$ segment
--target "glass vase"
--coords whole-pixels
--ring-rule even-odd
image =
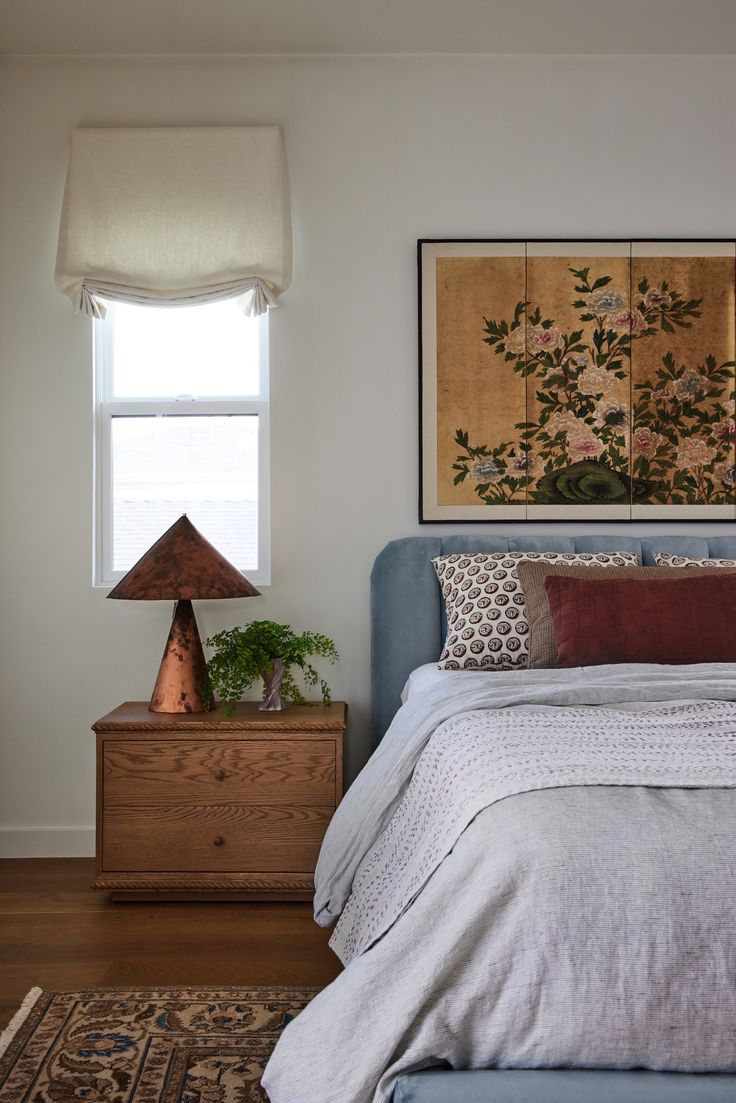
[[[258,709],[262,711],[277,711],[285,709],[287,705],[281,695],[281,686],[286,670],[283,661],[276,658],[270,670],[263,672],[264,688],[264,698]]]

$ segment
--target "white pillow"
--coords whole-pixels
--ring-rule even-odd
[[[720,559],[712,558],[693,558],[676,555],[669,553],[655,553],[654,557],[656,566],[681,567],[718,567],[736,569],[736,559],[732,559],[724,558]]]
[[[510,670],[528,667],[528,628],[523,591],[515,568],[520,561],[538,561],[602,567],[638,565],[638,557],[632,553],[576,553],[501,552],[443,555],[432,560],[442,589],[448,622],[447,636],[439,662],[440,669],[481,669]]]
[[[408,700],[430,688],[447,677],[446,672],[439,669],[436,661],[414,669],[409,676],[402,691],[401,701],[404,705]]]

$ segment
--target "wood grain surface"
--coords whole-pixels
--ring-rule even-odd
[[[108,875],[115,871],[247,871],[270,872],[282,870],[309,872],[314,870],[322,839],[334,809],[330,806],[217,804],[143,805],[105,802],[102,867]]]
[[[124,892],[166,893],[228,891],[264,896],[311,897],[313,875],[322,839],[343,791],[343,737],[347,714],[346,704],[294,706],[277,713],[261,713],[254,701],[238,705],[231,716],[219,710],[201,714],[152,714],[143,702],[124,704],[94,724],[97,748],[97,855],[95,887]]]
[[[236,705],[231,716],[221,708],[202,713],[166,714],[150,712],[147,702],[126,702],[97,721],[92,727],[96,732],[119,731],[125,728],[153,731],[165,730],[175,732],[182,729],[200,731],[248,731],[265,734],[276,734],[280,732],[343,731],[346,723],[347,707],[344,702],[333,702],[328,705],[317,704],[291,705],[281,712],[260,712],[257,702],[243,702]]]
[[[6,1025],[30,988],[36,984],[47,990],[93,986],[159,985],[326,985],[340,972],[340,963],[327,946],[330,932],[315,926],[310,903],[206,902],[166,903],[110,903],[108,896],[88,888],[95,872],[93,859],[0,859],[0,1030]]]
[[[284,746],[265,741],[241,742],[230,740],[203,743],[195,739],[160,742],[153,738],[148,741],[106,741],[103,772],[105,803],[123,799],[128,803],[229,802],[287,804],[295,803],[333,804],[335,789],[335,746],[333,741],[314,742],[291,740]]]

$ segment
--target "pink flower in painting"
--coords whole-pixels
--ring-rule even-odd
[[[616,377],[603,368],[596,366],[591,366],[582,371],[576,382],[577,388],[581,394],[595,396],[608,394],[616,386]]]
[[[531,452],[523,452],[510,460],[510,466],[512,471],[525,475],[532,475],[535,465],[534,457]]]
[[[670,304],[671,300],[670,294],[660,288],[652,287],[646,293],[643,300],[644,304],[647,309],[661,308]]]
[[[633,433],[632,440],[634,451],[639,455],[648,460],[652,459],[661,445],[665,442],[665,438],[661,435],[645,427],[639,427]]]
[[[646,321],[640,310],[635,309],[625,309],[607,316],[607,323],[618,333],[627,333],[635,334],[641,332],[646,326]]]
[[[546,328],[540,325],[536,325],[530,330],[528,341],[530,351],[535,352],[549,352],[562,346],[564,342],[564,338],[559,327],[553,326]]]
[[[728,443],[732,442],[736,440],[736,420],[732,417],[715,424],[713,431],[713,435],[720,441]]]
[[[504,346],[506,351],[515,355],[522,355],[526,352],[525,325],[523,324],[511,329],[508,335],[504,340]]]
[[[560,432],[588,431],[585,423],[581,421],[569,410],[555,412],[550,418],[548,423],[549,431],[554,435]]]
[[[604,445],[593,433],[589,433],[572,434],[568,434],[567,443],[567,452],[570,459],[574,461],[586,459],[597,459],[604,450]]]
[[[595,408],[596,420],[596,425],[601,428],[623,429],[628,425],[629,419],[629,411],[627,406],[619,403],[602,400],[597,403]]]
[[[715,458],[716,450],[708,445],[702,440],[698,438],[687,438],[679,444],[676,461],[678,468],[689,469],[702,466],[708,466]]]
[[[717,465],[715,469],[715,474],[728,489],[733,489],[736,485],[736,463],[730,460]]]
[[[652,397],[660,401],[666,401],[674,398],[675,393],[673,388],[668,383],[665,386],[657,390],[652,391]]]
[[[731,400],[724,403],[723,404],[725,411],[727,416],[732,418],[736,417],[736,401]]]

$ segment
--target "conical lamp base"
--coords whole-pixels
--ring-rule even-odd
[[[178,600],[158,675],[149,706],[150,711],[161,713],[188,713],[210,711],[211,693],[206,663],[191,600]]]

